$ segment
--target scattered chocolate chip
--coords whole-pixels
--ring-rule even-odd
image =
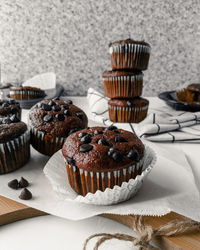
[[[55,102],[51,100],[52,101],[49,101],[48,105],[53,106],[57,105],[56,104]]]
[[[68,134],[69,135],[79,130],[78,128],[73,128],[75,129],[71,129]]]
[[[19,186],[20,188],[24,188],[29,186],[29,182],[24,178],[22,176],[19,182]]]
[[[140,157],[138,152],[136,151],[138,150],[132,149],[131,149],[127,156],[129,158],[132,160],[136,161],[137,163],[139,161]]]
[[[2,107],[9,107],[10,106],[9,103],[6,102],[2,104]]]
[[[44,103],[43,102],[42,107],[45,111],[51,111],[52,109],[50,105]]]
[[[70,100],[65,100],[65,103],[69,104],[73,104],[74,103]]]
[[[117,127],[112,125],[104,129],[107,130],[113,130],[117,129]]]
[[[116,161],[121,161],[123,159],[123,155],[121,151],[117,151],[117,150],[113,152],[112,155],[112,159]]]
[[[13,180],[9,182],[8,181],[8,186],[13,189],[17,190],[18,188],[18,181],[19,180],[15,179]]]
[[[72,158],[67,156],[66,159],[68,164],[74,166],[75,166],[75,160]]]
[[[65,119],[65,118],[64,114],[57,114],[56,113],[55,118],[60,121],[64,121]]]
[[[21,193],[19,197],[20,199],[25,200],[30,200],[32,197],[32,193],[26,188],[24,188]]]
[[[86,132],[82,132],[78,134],[78,137],[81,138],[85,136],[86,135],[88,134]]]
[[[64,109],[68,110],[69,108],[69,106],[65,105],[61,105],[61,108]]]
[[[116,143],[119,142],[127,142],[127,141],[124,137],[118,136],[115,137],[115,141]]]
[[[79,148],[79,152],[83,152],[83,153],[91,151],[93,148],[94,147],[90,144],[82,144]]]
[[[43,118],[44,121],[47,122],[51,122],[53,118],[52,115],[45,115]]]
[[[80,113],[76,113],[76,116],[80,119],[82,120],[84,116],[83,113],[79,112]]]
[[[91,141],[91,135],[88,134],[86,135],[85,136],[81,138],[81,142],[86,143],[90,143]]]
[[[105,137],[101,137],[103,138],[99,139],[98,144],[106,146],[109,146],[110,145],[106,138]]]
[[[10,118],[6,118],[4,119],[3,119],[2,123],[5,124],[11,124],[12,122]]]
[[[134,104],[130,101],[128,101],[126,102],[128,106],[132,106]]]
[[[95,130],[94,133],[94,135],[103,134],[103,131],[101,131]]]
[[[72,116],[71,112],[69,110],[65,110],[64,113],[66,116]]]
[[[10,119],[13,123],[21,122],[20,121],[19,119],[15,114],[11,116]]]
[[[61,107],[57,105],[53,106],[52,105],[52,110],[56,111],[57,112],[61,110]]]

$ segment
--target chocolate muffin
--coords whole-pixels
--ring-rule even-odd
[[[21,119],[21,111],[20,104],[14,100],[10,99],[8,101],[8,99],[6,100],[0,100],[0,118],[3,118],[8,116],[12,116],[14,113],[17,117],[17,118]]]
[[[12,87],[10,90],[10,97],[17,100],[25,100],[41,98],[45,96],[45,92],[42,90],[38,88],[26,86],[24,87]]]
[[[144,120],[147,115],[149,103],[149,100],[139,97],[132,99],[110,99],[108,102],[108,108],[110,120],[114,122],[119,122],[138,123],[143,120]]]
[[[187,88],[184,89],[180,91],[177,91],[176,94],[179,101],[188,103],[189,104],[199,104],[200,102],[200,84],[198,83],[195,83],[188,85]]]
[[[107,188],[112,188],[116,185],[121,186],[122,182],[127,182],[129,179],[134,178],[142,173],[143,167],[143,158],[145,149],[143,144],[139,138],[133,133],[120,129],[114,126],[108,127],[94,127],[82,130],[74,133],[67,138],[62,149],[62,153],[66,162],[66,166],[69,182],[72,188],[79,194],[85,196],[88,192],[94,193],[98,190],[104,191]]]
[[[30,134],[26,124],[20,121],[15,114],[10,117],[2,118],[0,118],[0,174],[3,174],[11,172],[25,165],[28,161],[30,157]]]
[[[34,148],[41,153],[47,155],[51,156],[57,151],[62,148],[62,146],[67,136],[76,131],[87,127],[88,121],[86,114],[79,108],[73,105],[71,101],[51,100],[43,100],[32,107],[29,113],[29,123],[31,131],[31,143]]]
[[[150,55],[151,48],[149,44],[143,41],[137,41],[130,39],[126,39],[128,40],[122,40],[111,43],[109,47],[112,68],[113,70],[126,69],[141,70],[145,70],[148,68],[148,64]]]
[[[125,71],[108,71],[104,72],[102,78],[103,76],[104,85],[105,95],[110,98],[131,98],[135,97],[140,96],[142,95],[143,83],[143,73],[140,71],[127,71],[123,70]]]

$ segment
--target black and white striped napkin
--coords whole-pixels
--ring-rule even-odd
[[[132,123],[114,123],[109,120],[108,110],[107,97],[91,88],[89,88],[87,97],[89,102],[90,108],[94,118],[94,121],[101,123],[107,126],[114,124],[118,127],[124,129],[131,131],[135,133],[140,137],[151,141],[158,142],[200,142],[200,112],[195,112],[195,113],[180,111],[176,111],[169,107],[163,102],[163,105],[150,104],[149,110],[146,119],[138,124]]]

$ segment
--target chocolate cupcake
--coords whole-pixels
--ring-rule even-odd
[[[148,64],[150,55],[151,48],[149,44],[143,41],[135,41],[131,39],[126,39],[128,40],[123,40],[114,42],[110,44],[109,48],[111,60],[112,69],[115,70],[123,69],[142,70],[140,71],[145,70],[148,68]]]
[[[27,130],[27,125],[19,120],[16,115],[12,115],[11,117],[3,118],[0,119],[0,174],[3,174],[11,172],[18,169],[23,166],[27,163],[30,157],[30,134],[28,128]]]
[[[140,71],[107,71],[105,72],[104,72],[102,78],[103,76],[104,85],[105,95],[110,98],[131,98],[135,97],[140,96],[142,95],[143,83],[143,73]]]
[[[32,107],[29,113],[29,123],[31,131],[31,143],[34,148],[41,153],[47,155],[51,156],[57,151],[62,148],[62,146],[67,136],[76,131],[87,127],[88,121],[86,114],[79,108],[74,105],[73,106],[71,101],[51,100],[44,100]]]
[[[17,100],[25,100],[41,98],[45,96],[45,92],[42,90],[38,88],[26,86],[24,87],[12,87],[10,90],[10,97]]]
[[[0,100],[0,118],[8,117],[13,115],[14,114],[16,115],[18,119],[21,119],[21,111],[20,104],[14,100],[10,99],[11,100],[6,99],[8,100]]]
[[[139,97],[132,99],[125,100],[127,99],[111,99],[108,101],[108,105],[109,115],[111,121],[116,122],[138,123],[143,120],[144,120],[147,115],[148,108],[149,104],[149,100]]]
[[[143,144],[137,136],[130,132],[121,129],[117,129],[114,125],[107,128],[103,127],[94,127],[82,130],[74,133],[67,138],[62,149],[62,153],[66,162],[66,167],[68,175],[68,179],[71,186],[77,193],[84,196],[88,193],[94,193],[98,190],[105,191],[106,188],[112,188],[116,185],[121,186],[122,182],[126,182],[142,173],[143,169],[143,158],[145,149]]]
[[[176,92],[177,99],[182,102],[190,104],[199,104],[200,102],[200,84],[198,83],[194,83],[189,85],[188,84],[187,88],[185,88],[182,90]]]

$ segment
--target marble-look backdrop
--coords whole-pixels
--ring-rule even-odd
[[[2,65],[2,77],[4,81],[13,82],[21,82],[39,73],[53,71],[57,74],[57,82],[65,86],[69,94],[76,95],[85,95],[87,90],[90,86],[103,91],[103,86],[101,76],[103,71],[110,69],[110,63],[108,49],[108,44],[112,41],[129,38],[142,39],[150,43],[152,48],[149,69],[145,72],[143,94],[147,96],[155,95],[159,92],[178,88],[190,83],[200,81],[200,0],[169,0],[165,1],[149,0],[101,0],[97,1],[91,0],[10,0],[0,0],[0,61]]]

